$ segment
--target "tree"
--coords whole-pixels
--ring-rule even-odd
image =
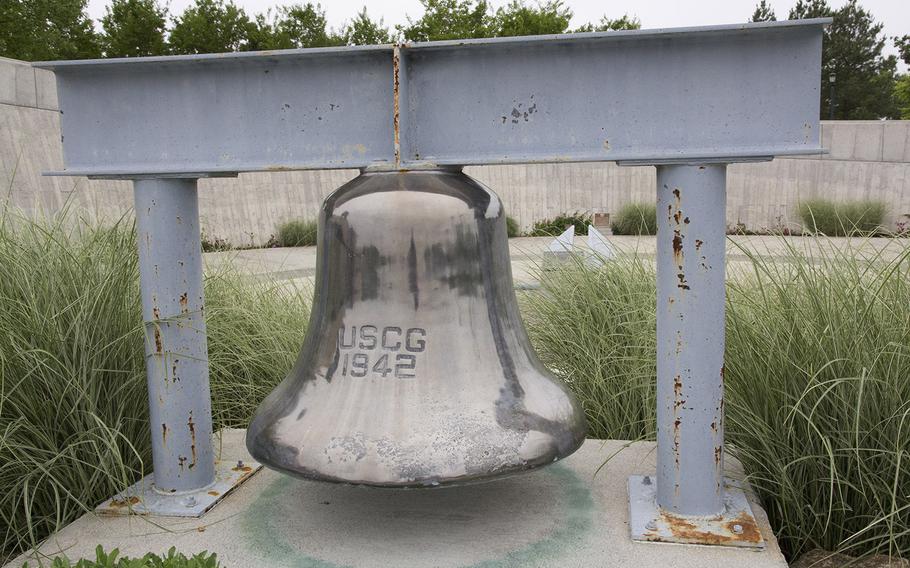
[[[872,15],[861,7],[856,0],[848,0],[839,10],[832,10],[825,0],[799,0],[790,13],[790,19],[798,19],[820,17],[833,17],[833,23],[824,31],[821,86],[821,116],[826,118],[830,115],[831,93],[829,78],[834,75],[834,118],[852,120],[888,118],[898,116],[898,110],[892,95],[897,61],[894,56],[884,57],[882,52],[886,38],[881,34],[882,24],[876,23]]]
[[[167,9],[158,5],[157,0],[113,0],[112,4],[106,8],[106,14],[101,20],[104,33],[101,39],[105,57],[129,57],[162,55],[168,52],[165,36],[167,17]]]
[[[902,37],[894,37],[895,46],[898,50],[901,58],[906,65],[910,66],[910,35],[905,35]]]
[[[640,29],[641,25],[640,21],[635,16],[624,15],[616,19],[610,19],[605,16],[603,16],[598,24],[587,23],[574,30],[573,33],[630,30]]]
[[[195,0],[194,4],[186,9],[181,15],[173,20],[174,25],[170,35],[170,42],[173,53],[182,54],[213,53],[239,51],[259,47],[250,43],[250,35],[257,31],[257,25],[249,19],[245,12],[230,0]]]
[[[766,0],[761,0],[757,5],[749,21],[752,22],[773,21],[777,21],[776,15],[772,7],[768,4]]]
[[[304,5],[298,4],[287,6],[283,6],[278,9],[278,17],[275,26],[276,45],[269,48],[301,48],[335,46],[344,44],[344,38],[328,31],[325,13],[320,4],[308,3]]]
[[[388,27],[385,27],[382,18],[377,23],[369,18],[365,5],[351,23],[343,29],[342,36],[346,45],[370,45],[391,43],[392,38]]]
[[[425,12],[416,22],[408,17],[408,26],[398,26],[399,31],[407,41],[427,41],[491,37],[493,33],[493,20],[490,5],[484,0],[420,0]]]
[[[572,11],[563,5],[562,0],[549,0],[534,7],[526,5],[523,0],[512,0],[508,5],[497,10],[495,18],[495,35],[500,36],[514,36],[558,34],[567,32],[572,15]]]
[[[47,60],[96,58],[101,56],[100,43],[94,30],[92,21],[85,12],[87,0],[0,0],[0,56],[31,61]]]

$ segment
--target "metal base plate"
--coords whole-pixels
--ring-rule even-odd
[[[240,462],[218,461],[215,466],[215,482],[210,486],[195,492],[165,494],[155,490],[153,486],[153,473],[147,476],[124,491],[105,501],[95,508],[95,512],[104,515],[142,515],[176,517],[200,517],[233,490],[263,467],[258,462]]]
[[[727,546],[744,548],[765,549],[765,543],[744,491],[729,479],[725,479],[725,511],[722,515],[711,517],[696,517],[675,515],[660,509],[656,502],[656,480],[654,476],[629,476],[628,482],[631,538],[635,541],[660,542],[668,543]]]

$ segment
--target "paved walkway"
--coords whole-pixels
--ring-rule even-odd
[[[881,259],[890,260],[907,253],[910,248],[910,239],[874,238],[870,239],[761,236],[731,236],[726,239],[727,260],[729,268],[749,261],[744,251],[751,251],[758,256],[785,259],[790,246],[812,258],[822,257],[833,250],[850,248],[857,254],[867,258],[881,253]],[[246,272],[252,275],[282,279],[305,280],[315,277],[316,259],[316,247],[295,247],[290,248],[256,249],[204,254],[207,270],[215,270],[226,263],[232,262]],[[514,281],[519,285],[531,283],[536,279],[534,275],[552,238],[546,237],[522,237],[509,240]],[[656,236],[607,236],[608,240],[622,255],[637,255],[644,258],[654,259],[656,250]],[[586,250],[586,236],[576,236],[575,246]]]

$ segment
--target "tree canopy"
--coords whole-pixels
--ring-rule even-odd
[[[103,29],[100,40],[106,57],[129,57],[163,55],[169,52],[166,40],[167,22],[167,9],[160,6],[156,0],[113,0],[111,5],[106,8],[106,13],[101,20]]]
[[[85,12],[87,0],[0,0],[0,56],[31,61],[66,59],[79,59],[100,57],[102,53],[99,39],[94,30],[92,21]]]
[[[825,0],[799,0],[789,14],[790,19],[833,17],[833,22],[824,32],[821,85],[821,116],[827,119],[831,114],[832,84],[830,80],[833,76],[834,118],[845,120],[896,118],[899,113],[893,94],[896,77],[896,56],[883,56],[883,48],[887,39],[882,32],[883,25],[875,21],[874,16],[859,5],[857,0],[849,0],[839,9],[832,9]]]

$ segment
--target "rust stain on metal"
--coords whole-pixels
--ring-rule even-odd
[[[700,250],[701,246],[703,245],[703,241],[699,239],[696,239],[695,241],[695,245],[696,251]]]
[[[179,360],[179,359],[175,358],[172,364],[172,382],[176,382],[180,379],[177,375],[177,368]]]
[[[112,499],[110,503],[110,507],[120,508],[134,505],[138,504],[141,500],[136,496],[131,496],[130,498],[121,500],[117,499]]]
[[[168,429],[166,423],[161,423],[162,429],[162,443],[165,448],[167,444]]]
[[[678,268],[682,269],[683,259],[683,252],[682,243],[684,238],[681,234],[679,230],[674,230],[674,234],[672,242],[673,252],[674,258],[676,262]]]
[[[192,411],[190,411],[188,420],[187,424],[189,429],[191,440],[191,455],[192,459],[189,465],[189,469],[193,469],[197,463],[196,440],[195,423],[193,422]]]
[[[395,162],[396,168],[400,163],[400,81],[399,77],[400,63],[400,56],[399,47],[393,49],[393,122],[394,144]]]
[[[248,473],[252,471],[252,467],[248,466],[236,466],[231,470],[234,471],[243,472]]]
[[[181,313],[188,313],[188,295],[186,291],[179,297],[179,303],[181,307]]]
[[[208,494],[212,496],[218,496],[221,494],[217,491],[211,490],[213,491],[208,491]]]
[[[715,464],[718,468],[720,466],[722,457],[722,447],[720,446],[715,446],[714,451],[714,458]]]
[[[685,275],[685,274],[681,272],[676,275],[679,281],[677,285],[678,288],[685,290],[689,290],[690,288],[686,280]]]
[[[660,534],[660,529],[648,530],[643,536],[649,541],[683,543],[710,545],[723,545],[733,543],[740,543],[757,545],[762,542],[762,537],[759,529],[754,520],[743,511],[737,517],[719,524],[715,519],[702,520],[682,517],[662,511],[655,524],[659,527],[666,527],[671,536]]]
[[[161,338],[160,333],[160,329],[156,326],[154,329],[154,339],[156,347],[156,353],[163,353],[163,347]]]
[[[159,320],[160,318],[160,311],[158,307],[153,307],[153,316],[155,320]]]

